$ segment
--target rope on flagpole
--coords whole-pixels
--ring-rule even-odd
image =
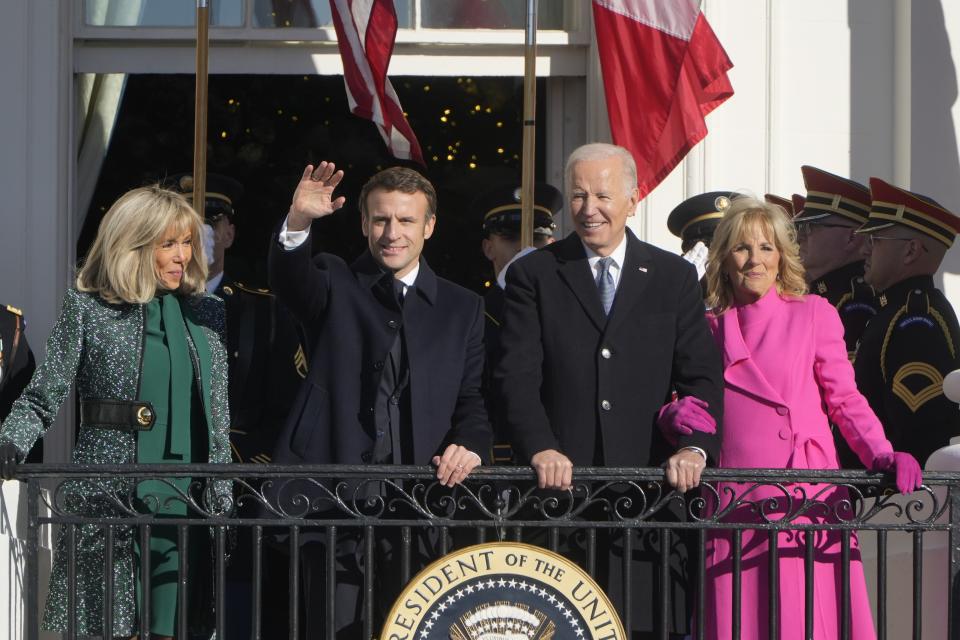
[[[524,87],[521,192],[521,248],[525,248],[533,245],[534,205],[535,136],[536,94],[536,36],[538,0],[527,0],[525,43]]]

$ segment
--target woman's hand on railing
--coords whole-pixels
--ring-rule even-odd
[[[693,396],[684,396],[678,400],[670,402],[661,408],[657,421],[658,426],[669,443],[676,446],[680,436],[689,436],[695,431],[711,434],[716,433],[716,421],[708,412],[708,403]]]
[[[0,480],[8,480],[14,478],[14,470],[18,462],[19,451],[15,445],[8,442],[0,443]]]
[[[911,454],[903,452],[891,452],[878,455],[874,460],[872,466],[872,471],[896,472],[896,484],[899,492],[905,494],[909,493],[921,487],[923,481],[922,470],[917,460]]]

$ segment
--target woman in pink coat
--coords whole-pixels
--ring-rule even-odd
[[[725,385],[723,439],[718,467],[732,468],[837,469],[839,464],[829,423],[834,423],[868,469],[896,471],[899,489],[910,492],[922,482],[919,464],[907,454],[894,453],[881,425],[855,384],[837,311],[823,298],[807,293],[793,227],[783,209],[745,196],[734,200],[714,234],[707,266],[709,324],[723,356]],[[764,530],[743,530],[742,537],[740,636],[745,640],[768,637],[768,533]],[[841,533],[821,531],[815,537],[813,638],[829,640],[840,637]],[[805,638],[805,532],[784,531],[778,534],[779,568],[779,637],[784,640]],[[728,530],[715,530],[708,533],[706,552],[706,638],[731,638],[733,605],[732,533]],[[833,504],[848,497],[845,489],[813,485],[786,485],[789,495],[773,487],[752,488],[750,484],[721,483],[718,488],[721,511],[737,499],[759,506],[767,498],[779,499],[765,504],[767,519],[774,520],[795,512],[798,503],[827,489],[818,499]],[[859,640],[876,638],[855,535],[851,537],[850,594],[851,639]],[[703,422],[701,409],[692,398],[685,407],[674,407],[662,416],[661,427],[680,431]],[[722,519],[729,522],[757,522],[763,519],[747,504],[740,504]],[[820,509],[792,519],[797,524],[831,519]]]

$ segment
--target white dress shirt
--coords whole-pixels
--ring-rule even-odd
[[[619,284],[620,275],[624,265],[627,242],[627,237],[625,232],[622,240],[609,256],[612,259],[609,266],[609,272],[612,277],[615,292]],[[586,253],[593,280],[596,282],[599,272],[598,263],[602,257],[584,243],[583,244]]]

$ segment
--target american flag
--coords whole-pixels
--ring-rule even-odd
[[[344,77],[350,109],[353,114],[374,121],[393,157],[417,162],[425,166],[420,146],[412,129],[406,119],[397,95],[387,76],[387,72],[395,40],[398,23],[392,0],[329,0],[344,70]]]

